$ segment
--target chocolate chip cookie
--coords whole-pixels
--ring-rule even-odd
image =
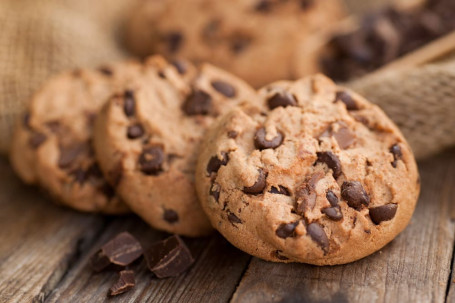
[[[122,88],[127,79],[139,73],[140,65],[132,62],[100,67],[98,70],[77,70],[62,74],[49,81],[31,100],[27,111],[17,124],[12,144],[11,157],[11,162],[17,173],[28,184],[39,184],[61,203],[81,211],[115,214],[129,212],[129,208],[118,198],[103,177],[94,156],[91,144],[93,124],[99,109],[106,100],[118,89]]]
[[[301,262],[319,265],[343,264],[354,261],[373,253],[388,243],[403,230],[411,218],[420,188],[417,167],[411,150],[401,133],[382,111],[351,91],[335,85],[332,81],[319,74],[293,82],[280,82],[269,85],[259,90],[260,106],[242,105],[222,117],[208,131],[202,144],[196,171],[197,188],[201,203],[212,223],[231,243],[248,253],[266,260],[278,262]]]
[[[278,80],[295,78],[295,60],[302,47],[310,37],[332,26],[343,17],[344,8],[341,0],[326,0],[322,1],[308,0],[235,0],[226,1],[212,0],[167,0],[165,1],[142,1],[132,14],[127,29],[126,43],[133,52],[142,56],[156,53],[165,54],[168,58],[182,57],[199,62],[210,62],[239,76],[254,86],[258,86]]]
[[[153,57],[146,62],[143,75],[130,83],[128,88],[114,97],[105,105],[96,121],[94,147],[102,170],[110,183],[131,209],[152,226],[165,231],[191,236],[198,236],[210,233],[212,228],[197,199],[194,183],[194,173],[200,140],[209,125],[221,114],[242,102],[254,102],[257,97],[256,92],[242,81],[227,73],[209,65],[198,68],[181,61],[169,63],[159,57]]]

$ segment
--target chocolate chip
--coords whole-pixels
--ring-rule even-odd
[[[394,168],[398,167],[397,166],[397,161],[402,159],[402,152],[400,146],[398,144],[394,144],[390,149],[390,151],[393,155],[394,159],[395,160],[391,163]]]
[[[324,252],[328,252],[327,251],[329,247],[329,240],[323,228],[320,224],[319,224],[315,222],[309,224],[306,228],[309,235],[312,239],[314,241],[322,248]]]
[[[216,80],[211,82],[211,86],[217,91],[223,95],[229,98],[232,98],[236,96],[236,89],[230,84],[226,82],[220,80]]]
[[[174,277],[187,270],[194,262],[194,260],[188,248],[178,235],[174,235],[151,246],[144,254],[148,268],[159,278]]]
[[[344,200],[346,200],[348,205],[356,210],[360,210],[362,207],[362,205],[368,206],[370,202],[370,198],[359,181],[345,181],[342,185],[341,191],[341,195]]]
[[[235,131],[228,131],[227,136],[229,137],[227,138],[235,139],[238,135],[239,134]]]
[[[104,182],[102,185],[97,188],[101,193],[105,195],[108,200],[113,199],[115,195],[115,191],[113,187],[108,184],[109,183]]]
[[[26,112],[23,117],[22,124],[23,122],[23,126],[27,129],[28,129],[32,128],[30,126],[30,117],[31,117],[29,112]]]
[[[46,125],[52,133],[58,133],[61,129],[61,125],[59,121],[54,120],[54,121],[47,122]],[[92,115],[89,115],[89,126],[90,124],[90,116]]]
[[[162,79],[166,79],[166,75],[165,75],[164,71],[160,70],[159,72],[158,70],[158,76]]]
[[[279,185],[278,188],[274,186],[272,186],[269,192],[273,194],[279,194],[283,195],[290,196],[290,194],[289,190],[285,187],[281,185]]]
[[[334,138],[336,139],[338,144],[341,149],[346,149],[354,143],[356,138],[355,135],[349,128],[345,127],[340,127],[338,131],[333,133]]]
[[[192,92],[186,99],[182,106],[182,110],[189,116],[194,115],[209,115],[212,111],[212,99],[210,95],[203,91],[198,90]]]
[[[177,212],[171,209],[165,209],[163,215],[163,219],[169,223],[171,224],[175,223],[179,221],[179,217]]]
[[[255,9],[256,11],[263,12],[269,12],[271,9],[271,4],[270,0],[261,0],[256,4]]]
[[[87,172],[80,168],[78,168],[70,173],[71,176],[73,176],[74,180],[81,185],[86,181],[87,174],[85,173]]]
[[[164,152],[162,146],[152,146],[144,149],[139,158],[140,170],[147,175],[157,175],[162,169],[162,165],[164,161]]]
[[[317,152],[317,162],[320,162],[326,164],[333,172],[333,176],[336,180],[342,173],[341,166],[341,163],[339,159],[336,155],[329,151],[325,152]]]
[[[105,66],[101,66],[103,67],[99,67],[98,70],[101,73],[106,76],[110,76],[109,77],[113,75],[113,70],[109,67]]]
[[[130,117],[134,116],[135,112],[135,99],[134,92],[131,90],[126,90],[124,94],[124,112],[127,117]]]
[[[262,193],[266,187],[267,184],[266,183],[267,173],[265,172],[261,169],[259,169],[258,172],[259,173],[258,177],[256,181],[252,186],[248,187],[244,187],[243,190],[244,193],[254,195],[258,195]]]
[[[86,148],[86,144],[77,144],[72,146],[66,147],[60,147],[60,154],[59,158],[58,163],[59,168],[63,169],[67,168],[75,161],[77,157],[83,153]]]
[[[273,252],[272,251],[272,256],[280,260],[286,261],[284,260],[289,260],[289,258],[285,257],[287,256],[282,255],[282,251],[281,250],[277,250]]]
[[[219,185],[214,183],[215,184],[212,184],[210,189],[209,194],[214,198],[216,202],[219,202],[220,192],[220,187]]]
[[[115,296],[126,292],[130,290],[135,287],[135,282],[134,271],[130,270],[123,270],[119,272],[119,277],[117,281],[109,290],[108,296]]]
[[[123,167],[121,162],[118,162],[114,167],[114,168],[107,173],[109,181],[110,179],[111,181],[112,186],[117,187],[121,180],[122,180],[123,174]]]
[[[236,215],[231,212],[229,212],[228,215],[228,219],[230,222],[230,223],[234,225],[235,224],[242,224],[242,220],[236,216]]]
[[[391,220],[395,217],[398,206],[397,204],[388,204],[386,205],[369,208],[369,213],[370,217],[374,224],[378,225],[382,222]]]
[[[300,6],[302,10],[306,10],[310,8],[314,5],[314,0],[300,0]]]
[[[141,124],[134,124],[136,125],[132,125],[127,128],[127,137],[130,139],[135,139],[140,137],[144,134],[144,130]]]
[[[287,223],[279,224],[281,225],[277,228],[276,233],[277,236],[284,239],[290,237],[294,237],[295,235],[295,230],[299,222],[299,221],[295,222]]]
[[[172,53],[178,52],[181,47],[183,43],[184,38],[182,34],[179,32],[175,31],[167,34],[164,38],[167,44],[168,50],[171,54]]]
[[[240,54],[242,52],[251,44],[251,38],[243,35],[236,35],[232,38],[231,47],[231,51],[236,54]]]
[[[257,131],[254,138],[255,147],[260,150],[267,149],[274,149],[278,147],[282,144],[284,137],[282,133],[278,131],[276,136],[270,140],[266,140],[266,131],[264,127],[263,127],[258,130]]]
[[[340,91],[336,93],[336,95],[335,102],[340,101],[344,103],[348,111],[349,110],[359,110],[359,108],[357,104],[351,96],[350,94],[344,91]]]
[[[38,132],[32,132],[29,138],[28,142],[31,148],[33,149],[37,149],[40,145],[46,141],[47,137],[47,136],[42,133]]]
[[[296,193],[296,213],[302,216],[304,215],[307,210],[312,210],[314,207],[316,203],[317,196],[315,190],[307,183],[305,183],[303,187],[299,189]]]
[[[210,159],[206,169],[208,174],[217,173],[220,168],[222,165],[224,166],[228,163],[229,159],[229,157],[227,153],[225,152],[221,152],[222,159],[219,159],[218,156],[214,156]]]
[[[324,213],[328,218],[332,220],[337,221],[341,220],[343,217],[340,207],[341,206],[333,206],[335,207],[330,207],[322,209],[322,213]]]
[[[291,94],[287,92],[283,91],[275,94],[267,100],[268,106],[268,107],[272,110],[278,107],[297,106],[297,102],[295,97]]]
[[[333,191],[329,190],[326,195],[327,200],[328,200],[332,207],[337,206],[339,201],[338,197],[337,197]]]
[[[102,246],[100,250],[92,257],[91,261],[93,269],[98,272],[103,270],[112,265],[123,267],[129,265],[141,256],[143,252],[142,248],[140,244],[137,239],[127,232],[122,232],[114,238]]]
[[[172,62],[171,60],[171,64],[175,67],[179,74],[184,75],[187,71],[187,67],[185,63],[181,61],[177,60],[173,60]]]

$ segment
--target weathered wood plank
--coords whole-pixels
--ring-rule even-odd
[[[184,239],[197,261],[189,271],[178,277],[159,280],[152,275],[146,268],[143,260],[133,266],[136,272],[136,287],[128,293],[109,299],[109,302],[227,302],[234,291],[237,283],[251,257],[234,248],[218,235],[201,239]],[[67,274],[62,282],[51,294],[46,302],[102,302],[107,300],[107,291],[117,279],[117,274],[113,272],[93,273],[89,265],[89,259],[100,246],[118,233],[124,231],[128,231],[134,235],[143,243],[151,243],[167,236],[166,234],[156,231],[148,227],[137,218],[129,218],[113,222],[95,245],[84,254],[72,270]]]
[[[233,297],[232,302],[360,302],[444,302],[448,280],[454,240],[454,223],[451,215],[455,207],[455,153],[451,151],[436,158],[421,163],[422,191],[416,212],[409,227],[391,243],[379,252],[362,260],[348,265],[329,267],[318,267],[300,264],[273,264],[254,258]]]
[[[78,253],[79,249],[85,249],[96,238],[97,234],[103,227],[104,221],[102,217],[78,213],[53,204],[34,188],[25,186],[13,173],[6,159],[0,157],[0,221],[0,302],[29,302],[33,300],[41,300],[55,285],[64,275]]]

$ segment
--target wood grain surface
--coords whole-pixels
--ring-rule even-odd
[[[5,159],[0,160],[0,302],[230,302],[437,302],[455,302],[455,282],[452,276],[455,229],[455,149],[421,163],[422,193],[414,216],[409,227],[391,243],[373,255],[351,264],[329,267],[319,267],[302,264],[276,264],[253,258],[233,247],[217,234],[201,239],[184,239],[197,260],[190,270],[178,277],[159,280],[146,270],[142,259],[130,267],[136,270],[136,286],[132,291],[114,298],[107,298],[108,288],[118,279],[115,272],[94,273],[89,266],[89,259],[100,246],[121,231],[129,231],[143,243],[149,243],[164,238],[166,234],[149,228],[136,216],[108,217],[78,213],[56,205],[42,193],[31,187],[23,185],[14,175]]]

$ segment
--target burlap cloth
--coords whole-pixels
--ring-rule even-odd
[[[23,109],[30,96],[49,76],[63,70],[76,67],[89,67],[127,56],[121,46],[121,28],[128,11],[135,1],[128,0],[0,0],[0,11],[0,152],[7,152],[14,120]],[[399,72],[394,72],[381,77],[370,76],[348,84],[384,109],[403,131],[418,158],[423,158],[455,144],[455,60],[450,60],[445,62]],[[381,1],[347,0],[349,7],[358,10],[364,10],[366,5],[376,5]]]

